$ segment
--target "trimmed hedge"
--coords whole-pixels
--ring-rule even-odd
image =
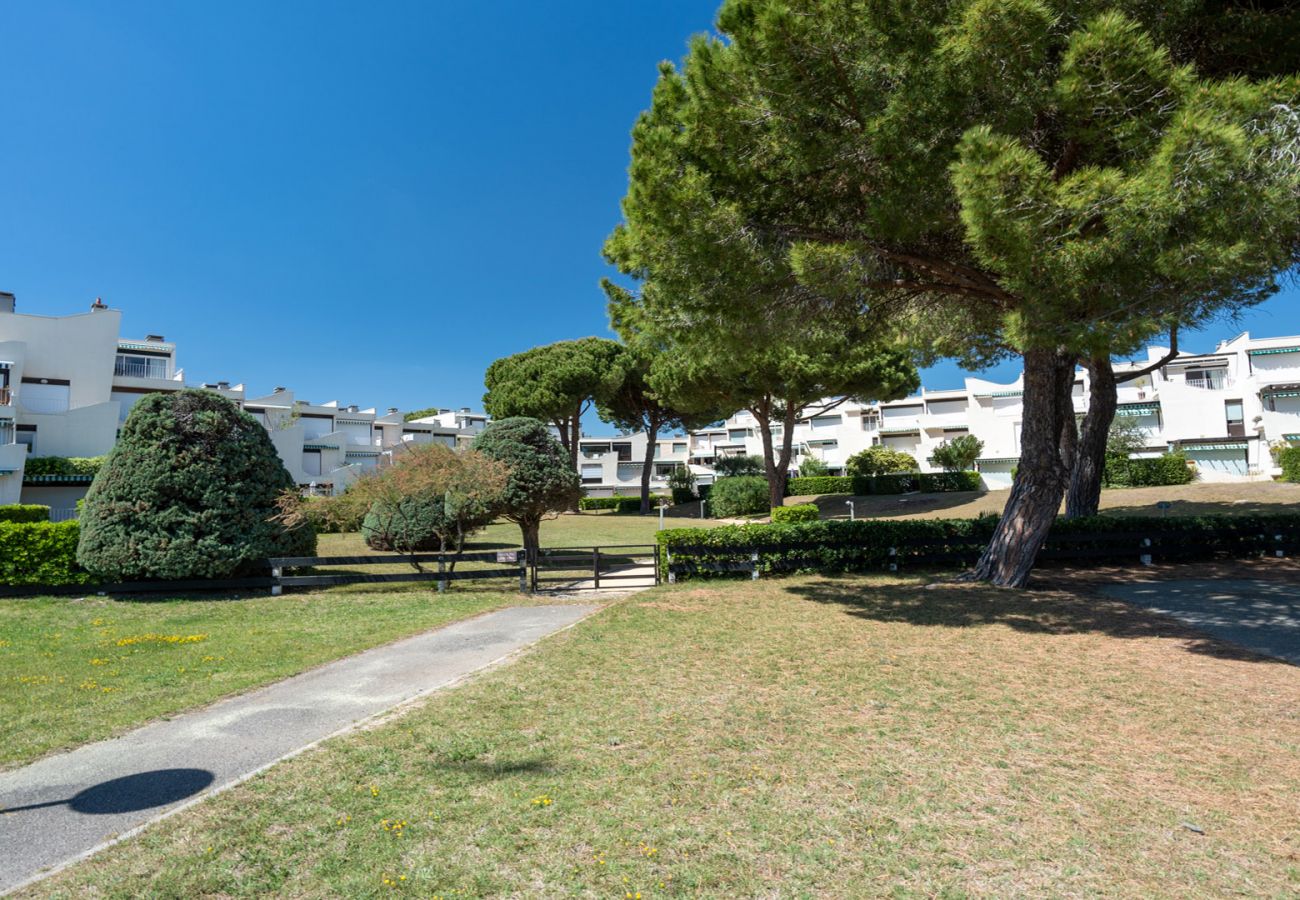
[[[690,502],[697,499],[693,489],[684,487],[671,487],[671,497],[673,505],[679,505]]]
[[[106,460],[106,456],[84,458],[76,457],[40,456],[27,459],[24,466],[24,476],[96,475]]]
[[[881,495],[905,493],[915,491],[930,492],[977,491],[983,488],[979,472],[967,471],[953,472],[921,473],[904,473],[868,476],[830,476],[811,478],[792,478],[787,481],[787,495],[804,495],[837,493],[860,495]]]
[[[772,508],[771,513],[771,520],[774,524],[818,521],[821,517],[816,504],[797,504],[792,506]]]
[[[1277,458],[1282,471],[1282,480],[1288,482],[1300,482],[1300,446],[1288,446],[1278,451]]]
[[[579,507],[581,511],[604,510],[614,510],[620,513],[640,513],[640,498],[618,495],[607,497],[582,497],[579,502]],[[652,509],[655,497],[652,494]]]
[[[0,521],[0,584],[7,586],[30,585],[53,586],[87,584],[93,579],[76,561],[76,553],[80,530],[78,521],[72,520],[58,523],[42,522],[18,523]]]
[[[658,532],[657,542],[674,556],[673,562],[734,562],[748,559],[749,548],[758,546],[760,572],[858,572],[887,570],[892,558],[907,564],[908,553],[953,554],[972,561],[997,526],[997,516],[970,519],[900,520],[830,520],[785,524],[755,524],[699,529],[668,529]],[[1300,514],[1160,517],[1096,517],[1055,521],[1044,548],[1044,559],[1078,550],[1092,563],[1106,560],[1135,562],[1143,550],[1159,560],[1204,560],[1219,556],[1242,558],[1270,552],[1278,546],[1274,536],[1280,534],[1293,553],[1300,541]],[[1143,533],[1157,538],[1149,549],[1140,546]],[[722,573],[700,572],[677,577],[722,577]],[[1099,537],[1095,543],[1077,540],[1090,535]],[[681,547],[706,548],[683,554]],[[890,547],[900,549],[899,557],[890,557]],[[948,562],[952,568],[963,564],[962,558]],[[1123,535],[1121,544],[1106,539]],[[1068,544],[1055,538],[1073,538]],[[1158,538],[1173,533],[1174,538]]]
[[[1166,453],[1156,458],[1127,458],[1119,454],[1107,456],[1103,475],[1103,485],[1107,487],[1137,487],[1179,485],[1190,483],[1195,477],[1195,472],[1188,464],[1187,457],[1181,453]]]
[[[11,505],[0,505],[0,522],[21,523],[48,522],[50,508],[44,505],[24,504],[13,504]]]
[[[769,487],[765,478],[753,476],[724,477],[716,481],[708,495],[708,508],[713,516],[721,518],[767,512],[771,509]]]

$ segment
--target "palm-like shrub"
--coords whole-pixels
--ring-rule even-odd
[[[307,526],[291,528],[274,519],[279,495],[295,486],[263,427],[228,400],[210,391],[185,390],[172,394],[152,393],[136,403],[122,428],[119,441],[97,475],[84,501],[77,559],[89,572],[109,580],[222,578],[250,568],[269,556],[315,554],[315,533]]]

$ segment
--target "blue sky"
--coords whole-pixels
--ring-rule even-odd
[[[381,406],[480,406],[483,369],[496,357],[553,340],[608,332],[599,278],[610,273],[599,254],[625,188],[629,127],[648,99],[659,59],[680,57],[691,34],[708,28],[718,0],[581,0],[562,4],[390,2],[69,3],[45,1],[0,8],[7,85],[0,97],[0,174],[5,209],[0,219],[0,289],[16,292],[21,312],[56,315],[83,311],[95,296],[124,311],[127,336],[160,333],[180,344],[180,361],[192,381],[243,380],[254,393],[288,384],[306,399]],[[1246,328],[1258,334],[1300,334],[1300,293],[1293,289],[1244,318],[1184,340],[1195,351]],[[924,375],[931,388],[959,386],[962,372],[943,364]],[[1015,365],[994,369],[993,377],[1014,377]]]

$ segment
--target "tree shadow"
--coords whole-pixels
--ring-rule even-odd
[[[817,506],[822,518],[849,518],[848,501],[854,504],[854,517],[859,518],[892,517],[964,507],[979,501],[987,501],[988,512],[999,513],[1005,504],[1009,491],[963,491],[955,492],[861,495],[837,494],[819,496],[809,501]]]
[[[434,767],[446,772],[455,772],[479,780],[489,780],[529,774],[553,774],[560,771],[549,755],[537,755],[518,759],[483,759],[479,758],[461,759],[439,759],[434,761]]]
[[[1201,633],[1180,621],[1119,600],[1104,598],[1091,593],[1032,590],[1011,590],[952,582],[937,582],[931,585],[893,585],[866,589],[850,576],[821,576],[817,580],[790,584],[787,591],[809,601],[842,607],[847,615],[872,621],[902,623],[925,627],[960,628],[1001,625],[1029,634],[1058,635],[1097,633],[1120,639],[1169,638],[1180,640],[1187,651],[1223,659],[1281,664],[1289,663]]]
[[[5,809],[5,815],[31,810],[66,805],[75,812],[93,815],[110,815],[141,811],[173,804],[194,795],[207,788],[214,780],[215,776],[207,770],[185,768],[148,771],[106,781],[85,789],[65,800],[50,801]]]
[[[1165,517],[1216,515],[1261,515],[1294,514],[1300,510],[1300,492],[1297,492],[1296,502],[1262,502],[1251,500],[1228,500],[1216,501],[1196,499],[1176,499],[1164,501],[1170,504],[1166,509],[1151,504],[1115,505],[1108,506],[1101,511],[1105,516],[1132,516]]]

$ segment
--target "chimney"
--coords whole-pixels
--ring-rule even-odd
[[[216,383],[218,388],[224,390],[228,390],[230,387],[230,383],[227,381],[220,381]]]
[[[469,414],[472,410],[468,407],[462,407],[459,411],[463,414]]]
[[[358,413],[359,409],[358,405],[352,404],[347,407],[347,411],[351,413]]]
[[[0,313],[14,313],[16,309],[16,299],[14,294],[10,292],[0,292]]]
[[[158,342],[160,343],[165,341],[164,336],[156,334],[147,334],[145,337],[145,341],[152,342]]]
[[[102,298],[96,297],[94,302],[90,306],[90,311],[99,311],[107,309],[107,305],[103,303]]]
[[[399,408],[395,407],[390,407],[387,411],[387,415],[395,415],[399,412]]]
[[[278,386],[274,388],[273,393],[281,393],[286,391],[286,388],[282,386]]]

